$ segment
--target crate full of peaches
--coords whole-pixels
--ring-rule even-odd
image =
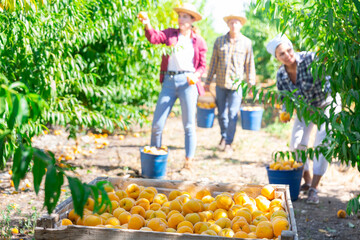
[[[132,182],[122,189],[114,189],[111,185],[105,187],[112,206],[103,207],[100,212],[94,213],[94,199],[88,198],[82,218],[72,210],[67,214],[67,218],[62,219],[58,224],[63,226],[70,225],[82,225],[90,227],[112,228],[125,230],[129,229],[152,232],[160,232],[176,234],[195,234],[202,235],[201,239],[207,235],[236,238],[278,239],[282,231],[290,229],[290,222],[284,198],[276,198],[277,194],[276,189],[271,185],[259,186],[256,195],[249,194],[244,191],[230,192],[210,192],[208,187],[201,188],[191,193],[175,189],[159,192],[160,188],[145,186]]]

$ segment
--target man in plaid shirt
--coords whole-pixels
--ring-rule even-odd
[[[230,30],[227,34],[221,36],[216,39],[214,46],[211,60],[207,79],[205,85],[205,91],[209,91],[209,86],[215,76],[216,82],[216,101],[218,109],[218,116],[221,133],[221,140],[219,144],[219,148],[231,154],[232,150],[231,145],[233,141],[236,129],[238,114],[240,108],[242,96],[242,91],[239,87],[246,73],[246,81],[250,84],[255,85],[255,66],[251,40],[240,33],[241,28],[246,23],[246,17],[232,15],[224,17],[224,19]]]
[[[280,61],[283,65],[279,69],[277,75],[277,88],[282,91],[294,92],[294,97],[302,96],[307,103],[313,106],[323,109],[326,116],[329,116],[329,105],[333,100],[330,91],[330,84],[328,80],[323,87],[321,79],[314,79],[311,72],[311,64],[315,57],[315,54],[311,52],[294,52],[292,42],[284,35],[279,34],[267,44],[267,51]],[[322,177],[327,170],[328,164],[324,156],[320,153],[319,158],[315,157],[313,163],[313,177],[311,177],[309,169],[309,164],[307,159],[304,168],[303,177],[305,182],[301,187],[301,191],[308,191],[308,196],[307,203],[312,204],[318,204],[319,200],[317,188]],[[295,116],[290,145],[291,151],[298,150],[304,150],[307,148],[312,128],[315,124],[311,122],[307,125],[303,120]],[[314,147],[320,145],[326,136],[326,122],[320,126],[317,132],[314,144]],[[341,112],[341,105],[338,104],[334,113]],[[340,103],[339,94],[336,97],[336,103]],[[284,120],[289,121],[290,119]]]

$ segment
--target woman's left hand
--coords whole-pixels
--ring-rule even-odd
[[[193,73],[191,73],[187,75],[187,80],[189,85],[193,85],[196,84],[199,79],[198,75]]]

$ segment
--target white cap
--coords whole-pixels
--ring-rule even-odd
[[[276,49],[280,44],[285,43],[283,44],[288,44],[292,49],[293,47],[293,46],[291,42],[287,37],[286,35],[279,34],[269,42],[266,47],[267,51],[275,57],[276,57],[275,54]]]

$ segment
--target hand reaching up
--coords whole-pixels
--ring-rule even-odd
[[[149,17],[147,13],[148,12],[140,11],[137,16],[138,19],[145,25],[149,24],[150,22]]]

